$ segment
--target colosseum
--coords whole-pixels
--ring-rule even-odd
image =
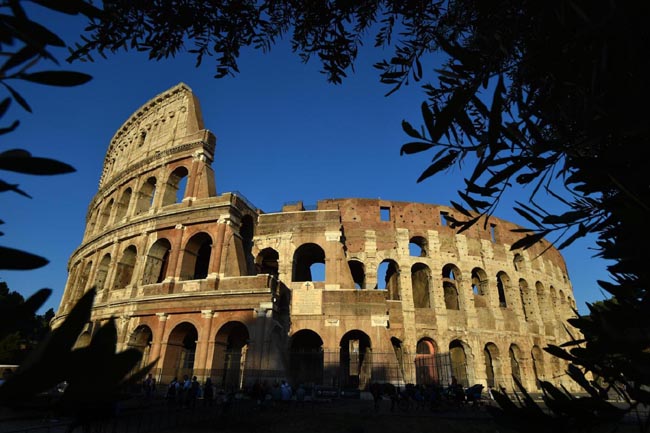
[[[516,225],[495,217],[459,235],[449,227],[447,218],[455,212],[448,206],[357,198],[323,200],[307,211],[301,202],[286,204],[279,213],[264,213],[239,193],[217,193],[213,169],[216,138],[204,125],[198,100],[187,85],[181,83],[147,102],[122,125],[109,143],[97,194],[89,205],[83,241],[69,259],[69,277],[54,326],[65,318],[78,298],[93,286],[97,291],[91,320],[76,344],[83,347],[102,323],[115,317],[118,330],[118,350],[133,347],[143,350],[143,364],[155,361],[154,374],[162,384],[187,373],[229,389],[248,386],[253,382],[286,379],[291,382],[362,390],[370,382],[448,384],[453,374],[461,384],[512,387],[514,375],[529,389],[535,389],[538,378],[563,383],[565,364],[541,350],[547,345],[567,340],[564,320],[573,314],[575,303],[565,263],[559,252],[544,241],[528,250],[511,251],[510,246],[517,238]]]

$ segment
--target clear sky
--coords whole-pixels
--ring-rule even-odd
[[[58,308],[67,277],[67,260],[83,237],[87,207],[96,192],[106,150],[114,133],[133,112],[154,96],[181,82],[188,84],[200,100],[206,127],[218,137],[214,168],[218,193],[238,191],[267,213],[280,209],[285,202],[299,200],[314,205],[318,199],[356,197],[443,204],[457,198],[455,190],[463,184],[457,169],[416,185],[416,180],[433,155],[399,156],[399,147],[410,139],[400,130],[402,118],[420,126],[420,106],[425,94],[414,84],[384,98],[389,88],[380,84],[372,64],[391,54],[367,47],[362,49],[354,70],[341,86],[328,84],[316,61],[303,65],[283,41],[269,55],[245,50],[240,60],[240,75],[215,80],[215,60],[208,57],[200,68],[194,68],[194,58],[185,54],[164,62],[148,61],[145,53],[121,53],[90,63],[62,64],[62,68],[86,72],[94,77],[91,82],[77,88],[59,88],[19,82],[14,86],[27,100],[35,113],[25,113],[15,103],[2,120],[4,125],[18,117],[22,125],[13,133],[0,136],[0,150],[23,148],[38,156],[55,158],[73,165],[78,172],[62,176],[40,177],[1,172],[3,180],[18,184],[34,198],[30,200],[9,192],[0,195],[4,235],[1,245],[24,249],[50,259],[49,265],[34,271],[0,271],[0,278],[25,296],[45,286],[55,290],[45,307]],[[605,261],[594,258],[593,238],[584,239],[563,251],[579,310],[586,313],[585,303],[604,298],[595,281],[607,278]],[[31,16],[62,36],[69,43],[74,42],[85,22],[77,17],[43,15],[37,11]],[[526,191],[515,191],[495,215],[523,225],[527,224],[508,205],[514,200],[526,200]],[[55,65],[41,63],[35,70],[57,69]],[[65,58],[66,50],[53,51],[61,59]]]

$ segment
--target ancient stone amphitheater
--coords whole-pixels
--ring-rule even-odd
[[[363,389],[370,381],[405,383],[449,383],[453,374],[460,383],[512,387],[512,376],[518,376],[529,389],[536,389],[536,377],[562,383],[565,365],[542,350],[548,343],[559,343],[568,339],[563,323],[575,305],[565,263],[558,251],[544,243],[525,251],[509,251],[516,238],[512,223],[494,218],[486,230],[481,223],[463,234],[456,234],[446,222],[453,209],[446,206],[368,199],[327,199],[307,211],[300,202],[285,205],[280,213],[264,213],[238,193],[217,194],[213,170],[215,136],[205,128],[197,99],[186,85],[180,84],[148,101],[122,125],[110,142],[97,192],[89,207],[84,240],[70,257],[68,282],[54,325],[64,319],[77,299],[93,286],[98,289],[91,321],[77,343],[82,347],[103,322],[116,317],[120,349],[133,346],[144,351],[143,364],[157,359],[155,374],[162,383],[187,373],[210,378],[220,386],[237,389],[259,380],[287,379],[291,382]]]

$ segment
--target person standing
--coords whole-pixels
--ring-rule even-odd
[[[213,384],[212,383],[211,378],[208,377],[205,382],[203,388],[203,398],[204,406],[212,406],[213,402],[214,394]]]

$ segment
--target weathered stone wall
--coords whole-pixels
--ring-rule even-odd
[[[452,373],[471,383],[512,386],[511,374],[519,375],[526,386],[533,389],[536,377],[562,381],[563,365],[540,351],[545,345],[566,340],[563,323],[575,305],[566,267],[559,252],[544,242],[525,251],[511,251],[516,225],[493,217],[486,230],[481,223],[459,235],[446,224],[445,217],[455,212],[447,206],[362,199],[320,200],[316,210],[306,211],[300,202],[286,207],[280,213],[265,214],[236,193],[217,194],[212,167],[215,145],[214,134],[204,129],[198,102],[187,86],[180,84],[148,102],[127,120],[110,141],[98,192],[89,206],[84,240],[70,258],[68,283],[54,325],[62,322],[78,298],[93,286],[97,291],[92,319],[78,344],[85,345],[103,322],[117,317],[120,348],[137,347],[144,351],[144,362],[154,362],[156,375],[164,382],[187,373],[212,378],[223,387],[239,387],[257,380],[287,379],[343,386],[363,386],[373,380],[427,383],[434,380],[447,384]],[[447,353],[452,366],[447,371],[426,363]]]

